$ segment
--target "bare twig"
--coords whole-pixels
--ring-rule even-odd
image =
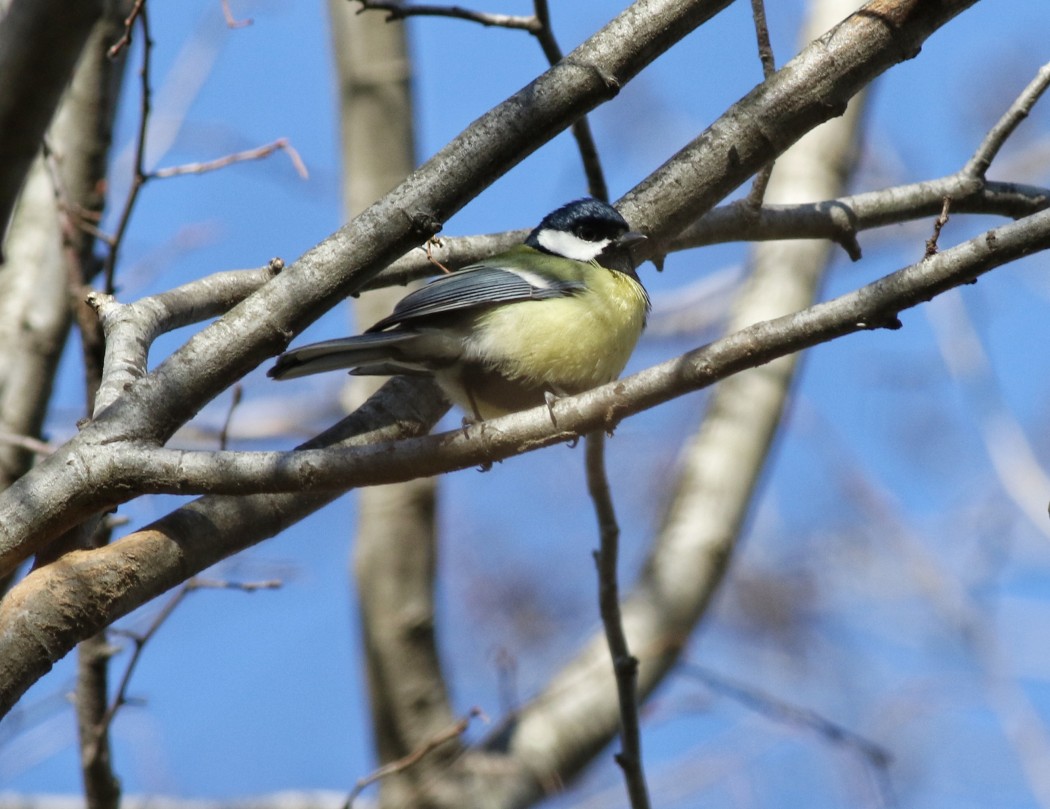
[[[830,743],[844,746],[859,753],[871,768],[875,776],[881,806],[896,806],[897,802],[888,771],[894,757],[886,747],[831,720],[816,711],[793,704],[755,688],[716,673],[706,667],[694,663],[684,662],[679,667],[679,671],[684,675],[701,682],[709,689],[732,699],[738,703],[774,721],[812,730]]]
[[[133,14],[128,17],[130,21],[138,20],[142,31],[143,40],[142,53],[142,63],[140,69],[140,106],[135,151],[133,174],[128,194],[118,219],[118,224],[110,243],[110,248],[104,264],[105,283],[104,288],[107,293],[112,294],[114,290],[114,279],[117,259],[139,192],[148,178],[144,168],[147,133],[151,109],[151,54],[153,44],[151,40],[147,10],[143,3],[139,1]]]
[[[101,736],[107,731],[120,708],[128,703],[127,691],[132,676],[145,647],[188,595],[192,592],[202,589],[227,589],[251,592],[280,588],[282,583],[278,580],[268,580],[257,582],[237,582],[195,578],[191,578],[182,585],[161,609],[143,634],[134,634],[116,628],[109,630],[115,634],[122,635],[131,639],[133,643],[133,650],[110,705],[96,729],[96,733]]]
[[[237,20],[234,16],[231,9],[229,0],[221,0],[221,5],[224,18],[227,26],[232,29],[242,28],[253,24],[253,18],[245,18],[241,20]]]
[[[619,531],[605,469],[605,433],[599,430],[586,435],[586,467],[588,488],[599,522],[600,548],[594,555],[599,577],[599,607],[616,680],[620,711],[621,752],[614,757],[623,772],[632,809],[648,809],[650,803],[642,761],[639,720],[638,677],[638,660],[630,654],[622,621],[617,576]]]
[[[764,78],[768,78],[775,73],[775,61],[771,43],[764,4],[764,0],[751,0],[752,13],[755,26],[759,57],[762,65]]]
[[[593,197],[605,201],[609,200],[607,185],[596,146],[587,116],[582,116],[572,126],[572,132],[577,144],[588,185],[588,192]],[[538,28],[528,30],[537,38],[550,65],[554,65],[561,61],[563,54],[554,35],[550,17],[549,6],[547,0],[534,0],[535,17],[539,22]]]
[[[435,749],[463,734],[469,726],[471,720],[479,717],[484,718],[484,714],[479,707],[473,707],[466,715],[436,734],[407,756],[387,764],[377,769],[370,774],[358,780],[346,800],[343,809],[351,809],[355,800],[365,788],[378,781],[395,774],[402,772],[416,764]]]
[[[1034,105],[1050,85],[1050,63],[1046,63],[1037,73],[1036,76],[1027,86],[990,131],[963,169],[963,173],[973,177],[983,179],[990,165],[1006,141],[1016,128],[1028,115]]]
[[[941,211],[934,223],[933,233],[929,239],[925,242],[925,249],[924,258],[930,258],[938,252],[938,243],[940,234],[944,226],[949,220],[949,211],[952,201],[950,196],[945,196],[943,202]]]
[[[532,17],[485,13],[454,6],[412,5],[396,0],[389,2],[382,0],[356,0],[362,4],[361,11],[372,10],[383,10],[389,13],[388,20],[403,19],[410,16],[443,16],[466,20],[489,26],[501,27],[527,31],[536,37],[550,65],[554,65],[561,61],[563,54],[553,33],[547,0],[534,0],[535,13]],[[590,195],[608,202],[608,189],[588,120],[585,116],[578,119],[571,127],[581,157]]]
[[[210,579],[195,577],[186,582],[185,586],[190,590],[213,589],[223,589],[249,593],[253,593],[262,590],[272,590],[282,588],[283,582],[278,579],[271,579],[256,581],[241,582],[235,581]]]
[[[229,431],[235,411],[241,402],[243,394],[243,386],[238,383],[232,387],[232,398],[226,416],[219,434],[219,446],[221,450],[227,448]]]
[[[751,0],[753,21],[754,21],[759,57],[762,65],[764,80],[769,78],[776,72],[775,63],[764,5],[764,0]],[[770,162],[761,168],[755,177],[745,203],[748,209],[753,210],[760,208],[771,176],[774,164]]]
[[[124,30],[120,38],[111,46],[107,52],[107,56],[111,59],[115,58],[123,48],[129,45],[131,41],[131,34],[134,23],[136,19],[144,9],[144,4],[145,0],[135,0],[134,6],[124,21]]]
[[[12,433],[6,430],[0,429],[0,444],[4,444],[18,447],[29,451],[41,456],[48,455],[55,451],[56,446],[31,436]]]
[[[200,174],[220,169],[236,163],[268,157],[281,149],[288,155],[300,177],[307,180],[309,173],[299,154],[286,138],[280,138],[272,143],[228,155],[209,161],[198,162],[158,169],[147,174],[145,179],[161,179],[192,174]]]
[[[356,0],[362,4],[359,13],[370,10],[380,10],[388,13],[388,21],[404,19],[413,16],[438,16],[466,20],[490,27],[499,27],[529,31],[534,33],[540,24],[535,16],[523,16],[480,12],[456,6],[421,5],[409,5],[401,0]]]

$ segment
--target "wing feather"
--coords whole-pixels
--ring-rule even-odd
[[[396,325],[422,320],[435,315],[517,301],[538,300],[575,294],[586,288],[581,281],[558,280],[542,273],[509,266],[486,265],[474,265],[438,278],[403,298],[391,314],[371,327],[366,332],[378,332]]]

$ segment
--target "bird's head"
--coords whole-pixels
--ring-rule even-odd
[[[645,239],[644,235],[630,230],[628,223],[612,206],[593,198],[583,198],[569,203],[548,214],[524,241],[526,245],[547,253],[578,261],[588,262],[597,260],[602,266],[630,273],[634,270],[630,255],[630,247]]]

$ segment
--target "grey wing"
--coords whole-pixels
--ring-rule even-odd
[[[369,328],[366,332],[376,332],[396,325],[427,318],[434,315],[516,301],[533,300],[567,296],[584,290],[582,282],[556,280],[542,273],[496,266],[476,265],[438,278],[408,295],[399,302],[392,313]]]

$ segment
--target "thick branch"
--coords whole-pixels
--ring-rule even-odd
[[[103,0],[88,0],[71,4],[62,0],[13,0],[0,22],[0,233],[5,232],[17,195],[79,56],[103,8]]]
[[[93,29],[71,83],[48,134],[48,154],[38,156],[25,183],[8,232],[5,249],[7,261],[0,270],[0,345],[5,346],[0,368],[0,425],[18,435],[38,435],[46,412],[54,375],[70,325],[70,283],[78,287],[93,271],[91,259],[94,240],[81,225],[85,219],[95,220],[102,210],[104,182],[114,112],[125,60],[109,60],[104,53],[120,30],[119,8],[109,11]],[[10,447],[0,448],[0,488],[4,488],[30,466],[32,454]]]
[[[256,497],[235,501],[208,497],[147,529],[104,549],[76,552],[28,576],[0,604],[0,713],[6,713],[26,688],[76,643],[162,591],[235,551],[274,534],[333,496],[309,493],[401,479],[469,466],[564,439],[565,435],[550,436],[550,415],[544,406],[493,421],[465,436],[462,431],[364,446],[354,450],[306,450],[294,453],[224,453],[223,471],[229,471],[233,484],[216,481],[219,491],[257,477],[258,462],[267,456],[272,480],[297,493],[279,498]],[[789,316],[755,325],[676,359],[580,396],[562,399],[554,406],[559,426],[578,434],[614,423],[619,419],[735,372],[842,335],[894,323],[898,313],[1001,265],[1050,246],[1050,210],[992,231],[848,294]],[[151,464],[147,474],[158,474],[158,491],[185,491],[186,474],[215,472],[210,453],[185,453],[182,458],[190,461],[180,474],[170,464],[174,453],[162,450],[166,463]],[[76,592],[78,597],[55,602],[54,592]],[[229,506],[209,513],[220,502]]]
[[[0,715],[5,714],[26,689],[83,638],[88,637],[134,609],[234,553],[273,536],[338,497],[339,491],[316,493],[297,493],[275,496],[201,498],[113,544],[93,550],[69,552],[59,561],[35,570],[15,586],[0,605]],[[449,406],[430,381],[399,378],[392,380],[357,412],[304,446],[310,447],[365,444],[428,432]],[[56,599],[55,593],[73,594],[68,598]]]
[[[93,462],[105,484],[102,495],[119,502],[122,492],[162,494],[248,494],[263,491],[323,491],[394,482],[477,466],[573,439],[599,428],[613,429],[623,418],[711,384],[743,369],[760,366],[776,358],[856,331],[900,327],[897,314],[1008,262],[1050,247],[1050,210],[998,228],[842,296],[790,315],[756,324],[676,358],[584,394],[558,400],[553,406],[558,428],[553,429],[546,405],[489,421],[481,427],[349,450],[317,450],[286,452],[184,451],[123,444],[96,447]]]
[[[995,214],[1017,218],[1050,207],[1050,191],[1042,188],[997,182],[982,183],[960,172],[946,177],[813,203],[785,205],[766,205],[755,211],[739,202],[716,208],[682,231],[671,244],[671,250],[684,249],[729,241],[754,241],[800,239],[828,239],[841,245],[855,261],[861,257],[857,235],[859,231],[938,215],[945,197],[952,197],[952,213]]]
[[[208,329],[197,334],[153,373],[129,385],[125,393],[65,447],[41,463],[0,498],[0,566],[8,568],[46,542],[48,532],[60,531],[97,509],[134,495],[133,489],[116,492],[104,480],[98,461],[101,446],[116,451],[118,442],[163,440],[201,404],[275,344],[284,344],[293,324],[306,321],[323,300],[357,279],[337,257],[363,255],[372,275],[391,249],[382,244],[402,245],[419,219],[388,211],[398,198],[394,195],[375,205]],[[657,239],[675,232],[773,156],[773,148],[782,148],[831,115],[835,98],[847,98],[875,74],[914,50],[927,34],[962,10],[959,2],[926,2],[919,9],[904,0],[896,4],[878,1],[868,5],[880,14],[855,14],[793,60],[773,78],[733,106],[713,126],[630,193],[621,206],[630,222],[648,224]],[[439,176],[441,165],[468,159],[472,172],[484,161],[476,150],[462,153],[491,118],[499,119],[506,103],[481,119],[399,187],[404,201],[457,195]],[[506,445],[477,452],[467,465],[520,452]],[[632,13],[628,12],[574,52],[586,52]],[[167,457],[170,486],[183,479],[180,458]],[[569,57],[531,86],[534,93],[574,59]],[[445,471],[430,460],[412,477]],[[128,484],[137,475],[131,468],[112,471]],[[575,431],[583,433],[605,421],[596,417]],[[116,462],[136,464],[142,453],[129,453]],[[245,477],[224,490],[245,492]],[[374,483],[406,479],[396,475],[368,481]],[[679,188],[697,189],[694,196],[682,198]],[[400,240],[383,238],[392,231],[406,233]],[[490,149],[503,155],[496,142]],[[768,135],[778,131],[776,143]]]
[[[273,259],[267,267],[251,270],[239,270],[219,272],[130,304],[120,304],[110,295],[98,292],[88,293],[87,302],[97,313],[105,333],[105,357],[103,377],[95,404],[95,412],[101,412],[120,396],[130,383],[145,376],[150,346],[159,336],[173,330],[224,314],[280,272],[284,265],[280,259]]]

